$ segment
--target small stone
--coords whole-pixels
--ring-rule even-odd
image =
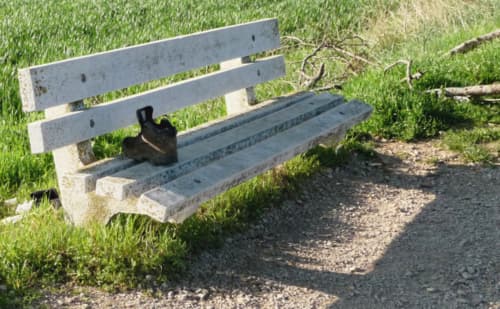
[[[28,212],[32,209],[33,205],[34,202],[32,200],[19,204],[16,208],[16,214],[23,214]]]
[[[456,291],[457,295],[462,296],[466,295],[466,292],[464,290],[460,289]]]
[[[24,217],[21,215],[16,215],[14,216],[6,217],[0,221],[0,224],[12,224],[17,222],[21,220]]]
[[[467,239],[463,239],[459,244],[460,247],[464,247],[469,244],[469,240]]]
[[[75,303],[76,297],[67,297],[64,299],[64,303],[67,304],[72,304],[74,301]]]
[[[477,295],[473,295],[471,301],[472,305],[477,306],[479,306],[484,300],[483,301],[483,296],[481,295],[475,294]]]
[[[208,299],[209,295],[209,291],[205,289],[201,289],[198,293],[197,296],[198,296],[200,300],[205,301]]]
[[[12,198],[7,200],[6,199],[3,203],[5,204],[3,205],[10,206],[14,206],[18,204],[17,198]]]
[[[153,276],[149,274],[145,276],[145,280],[148,281],[152,281],[153,280]]]
[[[365,271],[366,270],[360,267],[352,267],[350,270],[351,273],[361,273]]]
[[[187,301],[189,297],[188,294],[184,293],[179,295],[178,294],[178,299],[181,301]]]
[[[439,291],[437,289],[432,287],[428,287],[427,289],[426,287],[426,291],[430,293],[433,293]]]
[[[466,304],[468,303],[468,300],[464,298],[457,298],[457,302],[459,303]]]
[[[461,275],[464,279],[469,280],[473,278],[473,276],[467,272],[462,272]]]
[[[165,282],[163,282],[160,286],[161,289],[167,289],[168,288],[168,284]]]

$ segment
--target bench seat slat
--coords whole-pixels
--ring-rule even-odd
[[[250,107],[247,112],[238,115],[234,115],[209,122],[183,132],[179,134],[177,140],[179,148],[192,144],[205,138],[211,137],[241,125],[278,111],[291,105],[301,100],[314,96],[313,92],[297,93],[287,96],[276,98]],[[94,191],[97,179],[107,176],[137,164],[132,160],[119,157],[101,160],[85,167],[78,172],[73,174],[64,175],[64,182],[74,187],[76,191],[86,193]]]
[[[309,149],[326,137],[333,135],[340,139],[348,128],[368,117],[371,112],[371,107],[358,101],[341,105],[290,129],[241,151],[235,153],[201,168],[191,173],[173,180],[162,186],[145,193],[139,198],[138,209],[140,213],[146,214],[161,222],[168,222],[179,223],[195,212],[201,203],[228,189],[269,169]]]
[[[178,149],[179,162],[171,166],[162,167],[154,166],[147,162],[136,165],[112,175],[99,179],[96,185],[96,195],[109,196],[117,200],[123,200],[130,197],[137,196],[148,190],[205,165],[212,161],[217,160],[227,155],[246,148],[322,113],[342,103],[344,98],[337,96],[332,96],[328,92],[314,97],[305,99],[277,112],[271,114],[209,138],[204,139],[196,143]]]
[[[251,55],[280,47],[278,25],[277,19],[265,19],[238,25],[220,28],[207,31],[109,51],[31,67],[19,71],[20,87],[24,111],[35,111],[42,110],[55,106],[84,99],[93,96],[186,71],[232,59]]]
[[[258,60],[254,63],[245,64],[231,69],[219,71],[166,86],[142,93],[95,106],[86,110],[69,113],[59,117],[30,123],[28,127],[32,153],[38,153],[45,152],[92,138],[136,123],[136,110],[148,105],[153,106],[156,115],[163,115],[194,104],[221,96],[229,92],[254,85],[280,77],[286,72],[283,56],[274,56]],[[71,128],[70,132],[63,128]]]

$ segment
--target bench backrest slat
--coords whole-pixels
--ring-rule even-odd
[[[181,108],[224,95],[229,92],[248,87],[277,78],[285,74],[285,65],[283,56],[274,56],[251,63],[201,76],[132,96],[119,99],[105,104],[97,105],[86,110],[69,113],[56,118],[34,122],[28,125],[32,153],[39,153],[48,151],[95,137],[115,130],[136,123],[136,110],[145,106],[152,105],[156,116],[170,113]]]
[[[86,98],[186,71],[232,59],[250,55],[279,47],[279,38],[278,23],[276,19],[266,19],[259,21],[216,29],[198,33],[110,51],[27,68],[19,71],[20,88],[24,111],[38,111],[59,105],[81,100]]]

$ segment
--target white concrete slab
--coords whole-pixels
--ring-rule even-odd
[[[24,111],[36,111],[59,105],[84,99],[93,96],[194,69],[207,65],[219,63],[226,60],[247,56],[279,47],[280,43],[277,19],[264,19],[258,21],[215,29],[207,31],[114,50],[31,67],[19,71],[20,88]]]
[[[180,223],[195,212],[201,203],[228,189],[269,169],[313,147],[323,139],[334,136],[340,141],[347,129],[365,119],[371,114],[372,107],[358,101],[354,101],[347,104],[341,105],[279,134],[265,140],[241,151],[237,152],[169,182],[162,186],[145,193],[140,197],[138,204],[138,211],[162,222]]]
[[[215,72],[142,93],[95,106],[86,110],[72,112],[50,119],[33,122],[28,125],[28,130],[30,138],[31,152],[36,153],[45,152],[92,138],[137,123],[136,110],[149,105],[154,108],[155,117],[169,113],[188,106],[221,96],[231,91],[254,85],[277,78],[285,74],[285,64],[282,56],[274,56],[227,70]]]
[[[182,148],[178,149],[179,162],[171,166],[163,167],[154,166],[146,162],[136,165],[112,175],[99,179],[96,185],[96,194],[102,196],[109,196],[121,201],[131,196],[138,196],[148,190],[207,164],[212,161],[217,160],[223,157],[251,146],[281,132],[285,131],[342,103],[343,98],[325,93],[320,95],[303,100],[276,112],[208,138]]]

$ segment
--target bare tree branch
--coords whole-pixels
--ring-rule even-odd
[[[313,52],[305,57],[302,62],[300,71],[301,73],[301,77],[305,75],[307,79],[312,79],[308,77],[305,73],[305,68],[307,64],[308,61],[313,57],[324,47],[324,43],[323,43],[321,44],[315,48]],[[302,80],[300,80],[300,83],[302,83]]]
[[[360,56],[348,51],[341,48],[333,44],[331,45],[327,45],[326,47],[330,48],[340,53],[348,56],[363,62],[370,65],[376,66],[376,64]]]
[[[413,89],[413,80],[417,80],[423,77],[424,73],[419,71],[418,71],[414,74],[410,73],[412,72],[412,60],[410,59],[408,60],[399,60],[391,64],[384,69],[384,74],[389,70],[399,64],[406,65],[406,77],[401,80],[402,82],[406,81],[410,89]]]
[[[299,75],[297,83],[290,83],[295,89],[300,88],[304,88],[319,91],[324,91],[341,87],[337,84],[337,80],[341,83],[348,76],[355,74],[367,64],[372,65],[377,65],[377,64],[357,54],[350,49],[355,50],[357,46],[369,46],[362,37],[355,35],[351,35],[335,40],[333,44],[332,41],[325,37],[319,45],[310,43],[300,38],[293,36],[286,36],[282,37],[283,42],[289,41],[294,43],[289,44],[289,48],[298,46],[305,47],[315,47],[300,63],[300,68],[297,70]],[[325,69],[324,59],[335,60],[343,63],[344,71],[343,76],[331,79]],[[314,87],[321,79],[326,79],[325,83],[327,86],[316,88]]]
[[[409,60],[399,60],[389,65],[384,68],[384,74],[388,71],[394,67],[399,64],[403,64],[407,66],[409,65]]]
[[[500,98],[496,99],[485,98],[487,99],[482,99],[483,102],[488,103],[498,103],[500,102]]]
[[[342,85],[340,84],[333,84],[322,87],[310,89],[313,91],[321,92],[324,91],[328,91],[333,89],[342,90]]]
[[[496,83],[494,84],[482,85],[478,85],[463,87],[451,87],[440,89],[434,89],[428,90],[425,92],[439,95],[444,95],[448,97],[473,96],[496,95],[500,94],[500,83]]]
[[[300,44],[300,45],[307,46],[315,46],[315,44],[309,43],[308,43],[297,37],[293,36],[282,36],[282,40],[289,40],[294,41]]]
[[[500,37],[500,29],[498,29],[490,33],[474,38],[470,40],[466,41],[450,50],[447,54],[451,56],[452,56],[459,53],[465,53],[477,47],[483,43],[486,42],[493,40]]]
[[[314,76],[307,81],[304,86],[305,86],[305,88],[309,89],[313,88],[318,81],[322,78],[325,72],[325,67],[324,63],[321,63],[320,69],[318,71],[315,76]]]

